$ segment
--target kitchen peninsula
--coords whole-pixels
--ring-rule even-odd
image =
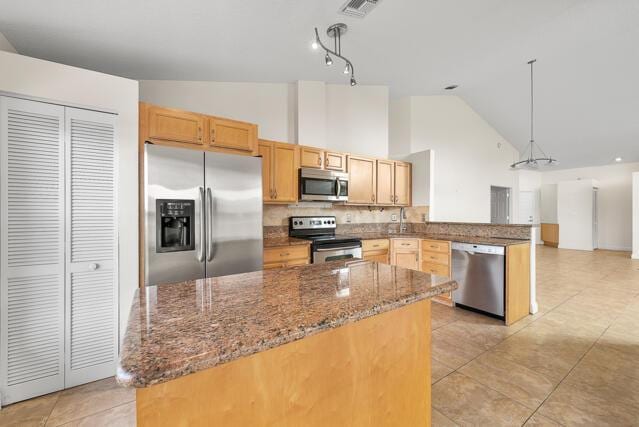
[[[139,426],[178,425],[342,425],[401,424],[428,425],[430,420],[430,337],[431,331],[430,298],[455,289],[456,283],[450,279],[404,268],[368,261],[334,261],[322,264],[306,265],[141,288],[135,296],[121,353],[117,379],[122,385],[137,387],[137,420]]]

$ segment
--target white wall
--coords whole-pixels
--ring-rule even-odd
[[[354,87],[344,85],[326,84],[326,147],[336,150],[377,157],[388,158],[388,153],[389,89],[385,86],[358,85]]]
[[[107,110],[118,113],[117,128],[118,134],[119,198],[119,272],[120,336],[123,336],[134,291],[138,286],[138,154],[137,144],[138,130],[138,81],[131,80],[5,52],[0,52],[0,91],[57,101],[63,104]]]
[[[598,248],[605,249],[630,251],[632,247],[632,172],[639,172],[639,163],[629,163],[605,166],[549,171],[542,173],[542,184],[554,184],[564,181],[582,179],[595,179],[598,184]],[[563,225],[560,220],[560,233]]]
[[[499,133],[486,122],[467,104],[458,96],[410,96],[410,119],[409,130],[405,130],[406,124],[402,111],[407,109],[405,100],[394,101],[391,105],[391,128],[390,153],[402,154],[406,147],[405,139],[408,134],[410,138],[409,151],[414,152],[430,149],[434,152],[434,178],[431,211],[431,221],[490,222],[490,185],[508,187],[513,189],[511,217],[517,217],[517,202],[518,188],[516,174],[508,167],[520,154]]]
[[[326,86],[325,82],[311,81],[297,81],[297,139],[291,141],[303,145],[326,148],[327,141],[326,136],[327,129]]]
[[[559,248],[583,250],[593,250],[593,189],[597,184],[592,180],[578,180],[574,181],[561,181],[558,185],[558,207],[557,207],[559,226]]]
[[[632,258],[639,259],[639,172],[634,172],[632,175],[632,234]]]
[[[6,38],[1,32],[0,35],[0,51],[4,51],[14,53],[16,53],[16,49],[13,46]]]
[[[541,214],[541,223],[558,224],[557,209],[557,183],[554,184],[542,184],[540,188],[541,196],[540,198],[541,202],[540,210]]]

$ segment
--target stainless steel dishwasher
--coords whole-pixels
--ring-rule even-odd
[[[452,242],[452,277],[458,283],[458,287],[453,293],[453,300],[457,306],[490,315],[504,320],[505,306],[505,248],[501,246],[480,245]]]

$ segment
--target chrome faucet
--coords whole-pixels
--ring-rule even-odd
[[[406,232],[407,228],[406,224],[404,223],[405,217],[405,209],[406,208],[402,207],[400,209],[400,233],[402,233]]]

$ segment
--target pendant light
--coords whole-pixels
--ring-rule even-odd
[[[512,169],[536,169],[542,166],[550,166],[555,165],[559,162],[550,156],[547,156],[539,146],[534,142],[534,81],[533,68],[536,58],[528,62],[530,66],[530,99],[531,103],[530,108],[530,141],[519,160],[509,166]]]

